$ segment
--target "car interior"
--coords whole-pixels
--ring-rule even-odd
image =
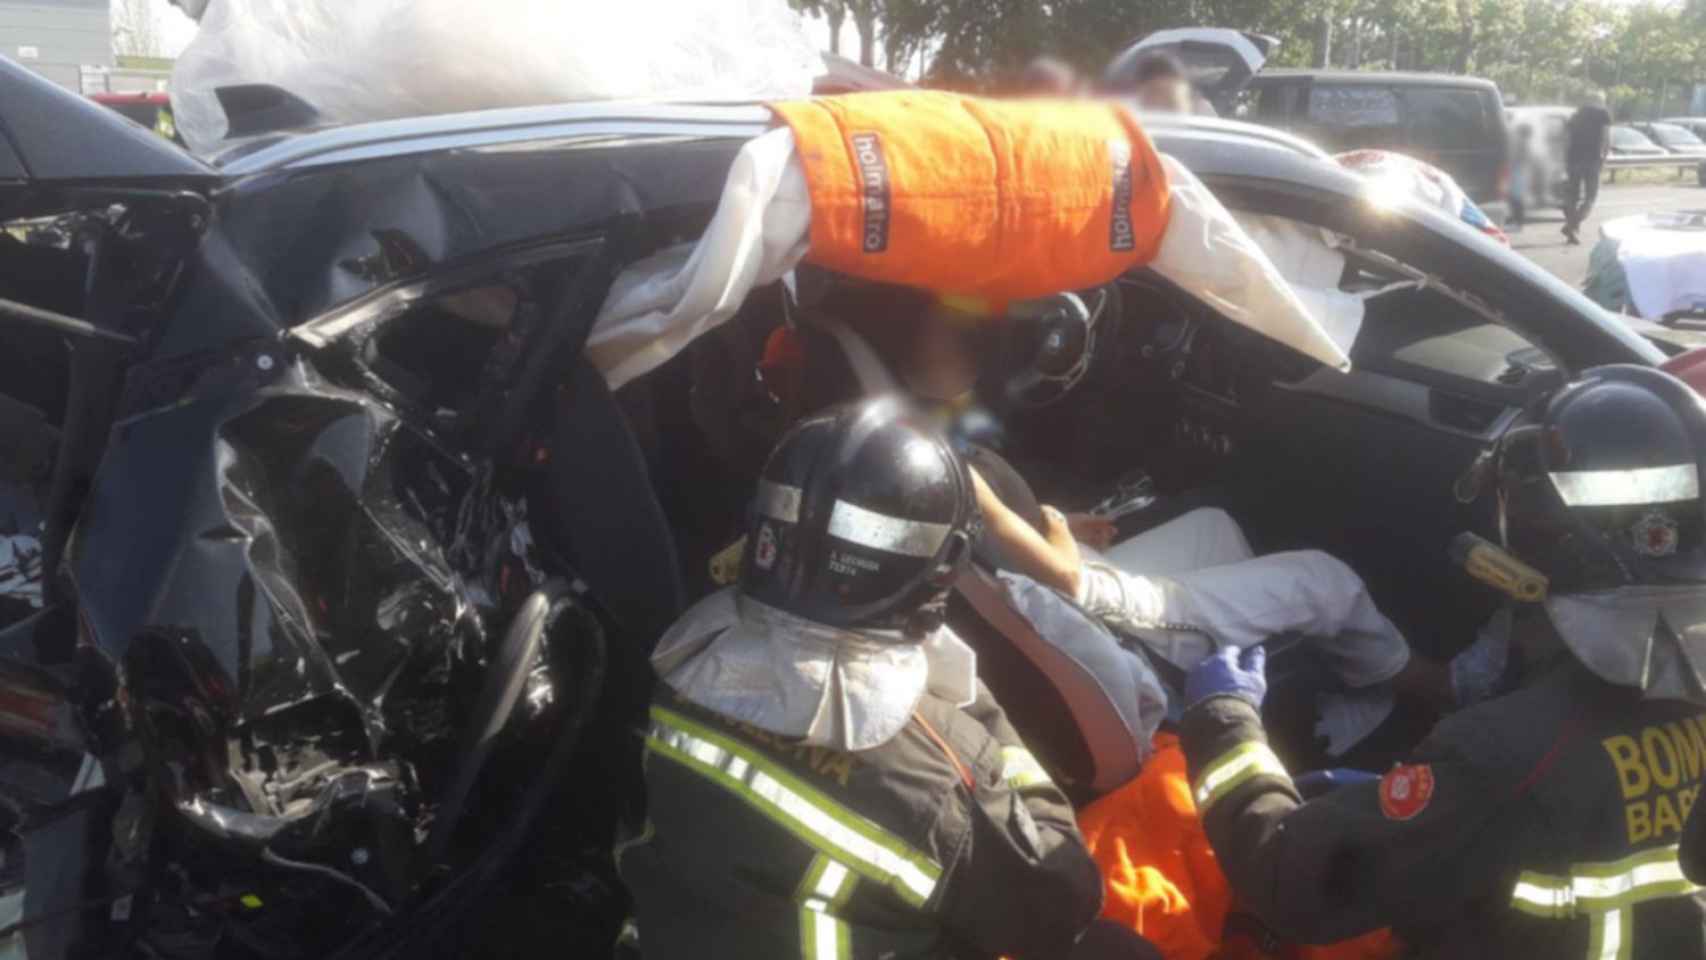
[[[1237,325],[1159,276],[1141,271],[1079,298],[1099,306],[1080,342],[1087,361],[1069,386],[1037,402],[1013,404],[1001,414],[1001,449],[1044,501],[1068,510],[1115,507],[1123,537],[1205,504],[1229,510],[1259,552],[1318,547],[1342,558],[1367,580],[1376,599],[1423,655],[1444,660],[1469,643],[1498,600],[1448,563],[1447,544],[1458,531],[1493,529],[1487,504],[1464,505],[1453,494],[1456,479],[1529,400],[1560,380],[1549,355],[1489,318],[1477,301],[1413,279],[1384,257],[1352,255],[1340,289],[1371,294],[1349,377]],[[612,399],[634,436],[632,472],[650,477],[686,602],[728,581],[725,563],[742,532],[747,499],[768,448],[798,413],[762,361],[773,333],[791,321],[782,289],[756,291],[733,320],[695,342],[673,361],[617,391]],[[1083,665],[1048,663],[1049,650],[1006,610],[986,580],[963,589],[952,623],[980,650],[980,672],[1052,768],[1084,798],[1134,772],[1112,711],[1084,692]],[[811,373],[820,392],[856,397],[860,378],[838,340],[797,319],[808,351],[830,359]],[[1413,716],[1371,750],[1397,752],[1428,726]],[[1306,729],[1294,751],[1319,761]]]

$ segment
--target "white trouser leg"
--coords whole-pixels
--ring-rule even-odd
[[[1159,654],[1185,670],[1220,646],[1246,647],[1283,633],[1300,633],[1312,638],[1341,680],[1351,687],[1369,686],[1391,678],[1408,663],[1409,649],[1399,630],[1375,606],[1363,582],[1347,565],[1321,551],[1299,551],[1264,556],[1165,576],[1137,576],[1108,563],[1087,562],[1079,603],[1089,612],[1139,636]]]
[[[1108,563],[1130,574],[1142,576],[1162,576],[1227,564],[1251,558],[1253,554],[1242,530],[1225,511],[1215,508],[1200,508],[1186,513],[1148,531],[1138,534],[1110,547],[1103,556]]]

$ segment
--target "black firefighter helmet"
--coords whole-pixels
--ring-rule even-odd
[[[1700,477],[1706,461],[1706,407],[1690,387],[1659,369],[1633,365],[1610,365],[1589,369],[1551,396],[1536,426],[1518,429],[1523,436],[1507,438],[1501,481],[1512,551],[1549,576],[1553,593],[1611,589],[1631,585],[1706,585],[1706,508],[1701,499]]]
[[[898,399],[890,397],[844,405],[800,422],[782,438],[766,463],[752,504],[741,576],[741,592],[748,597],[804,619],[831,626],[898,632],[901,638],[918,639],[940,620],[941,602],[969,556],[979,520],[969,472],[944,439]]]

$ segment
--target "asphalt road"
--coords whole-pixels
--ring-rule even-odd
[[[1600,224],[1606,220],[1633,214],[1691,209],[1706,209],[1706,189],[1697,186],[1692,175],[1685,181],[1667,182],[1663,184],[1602,184],[1597,205],[1581,230],[1582,246],[1566,246],[1560,231],[1563,220],[1561,210],[1551,209],[1531,212],[1529,222],[1521,231],[1510,234],[1513,246],[1557,276],[1574,286],[1582,284],[1586,273],[1590,248],[1598,240]]]

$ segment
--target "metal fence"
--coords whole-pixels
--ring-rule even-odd
[[[1624,170],[1667,169],[1677,169],[1679,179],[1686,179],[1692,171],[1700,184],[1706,187],[1706,156],[1694,156],[1670,154],[1662,156],[1642,157],[1608,157],[1605,162],[1609,182],[1616,182],[1618,172]]]

